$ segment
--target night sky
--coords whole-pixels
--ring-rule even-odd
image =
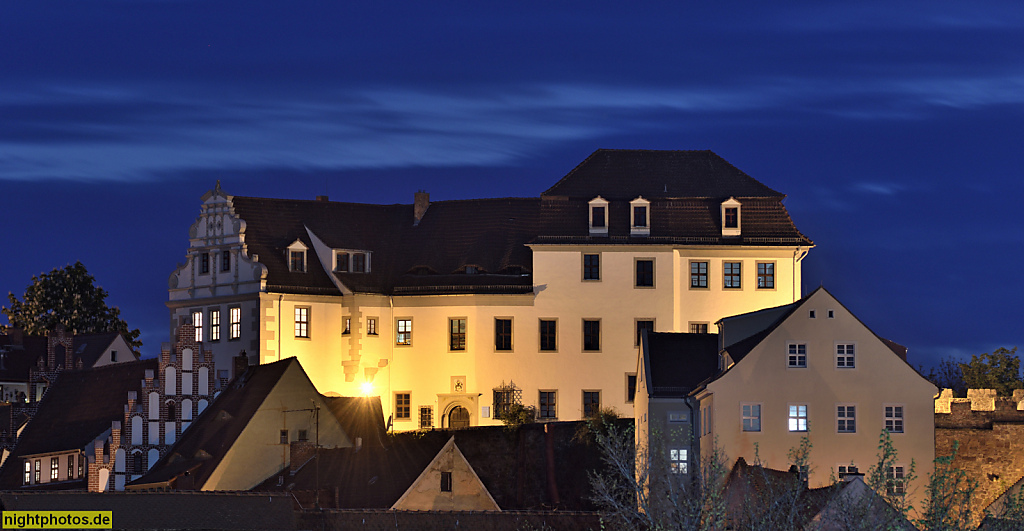
[[[133,327],[142,329],[143,356],[154,356],[168,336],[167,277],[184,257],[200,197],[219,180],[228,194],[383,203],[411,203],[415,190],[429,190],[432,200],[538,196],[597,148],[709,149],[783,194],[794,221],[817,244],[804,263],[804,292],[823,284],[875,332],[908,346],[914,366],[1023,344],[1024,230],[1019,205],[1024,197],[1024,2],[785,2],[783,6],[741,2],[470,2],[455,3],[298,1],[38,0],[0,2],[0,242],[0,293],[22,295],[32,276],[81,260]]]

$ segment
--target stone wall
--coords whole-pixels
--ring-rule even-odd
[[[955,443],[960,443],[953,465],[967,472],[968,477],[977,482],[978,487],[975,494],[973,510],[977,518],[975,524],[979,522],[985,508],[1007,489],[1024,476],[1024,390],[1015,390],[1012,397],[997,397],[994,389],[969,389],[967,398],[953,398],[951,390],[945,389],[935,401],[935,457],[951,455]]]

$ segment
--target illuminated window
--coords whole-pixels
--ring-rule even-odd
[[[791,368],[806,368],[807,366],[806,344],[789,343],[788,346],[787,366]]]
[[[723,272],[724,288],[729,289],[741,289],[741,262],[723,262]]]
[[[691,288],[704,289],[708,287],[708,262],[704,261],[693,261],[695,262],[690,262]]]
[[[229,308],[229,340],[235,340],[240,338],[241,318],[241,308],[237,307]]]
[[[395,393],[395,420],[409,420],[411,415],[411,393]]]
[[[761,432],[761,404],[742,404],[742,427],[743,431],[752,432]]]
[[[26,460],[24,464],[24,484],[31,484],[32,475],[31,470],[31,461]]]
[[[757,265],[757,289],[774,289],[775,273],[775,269],[774,271],[775,264],[770,262],[759,262]]]
[[[495,318],[495,350],[500,351],[508,351],[512,350],[512,319],[508,318]]]
[[[67,479],[74,479],[75,459],[75,455],[67,455]]]
[[[449,320],[450,328],[450,350],[457,351],[462,351],[466,349],[466,333],[467,323],[465,318],[454,318]]]
[[[557,391],[539,391],[539,417],[542,419],[557,419]]]
[[[41,480],[41,460],[37,459],[34,462],[34,476],[33,474],[34,483],[39,483]]]
[[[294,321],[294,332],[296,338],[309,338],[309,308],[301,307],[296,307],[294,311],[295,316]]]
[[[891,433],[904,433],[904,425],[903,406],[884,406],[885,422],[885,429]]]
[[[679,474],[688,474],[688,449],[669,449],[669,461],[671,472]]]
[[[219,309],[215,310],[210,310],[210,341],[219,341],[220,337],[221,327],[220,316],[220,310]]]
[[[837,432],[842,433],[856,433],[856,407],[853,405],[839,405],[837,408]]]
[[[808,430],[808,418],[807,405],[789,405],[788,427],[790,432],[803,432]]]
[[[351,332],[351,318],[345,318],[344,321],[344,328],[342,333],[343,335],[352,333]]]
[[[412,319],[398,319],[396,322],[396,345],[411,345],[412,323]]]
[[[367,323],[367,335],[378,335],[377,330],[377,318],[368,318]]]
[[[200,342],[202,341],[203,333],[203,311],[193,311],[192,314],[192,323],[195,328],[195,341]]]
[[[855,344],[836,344],[836,368],[855,368]]]

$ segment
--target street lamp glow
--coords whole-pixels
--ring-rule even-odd
[[[372,383],[368,382],[364,382],[361,387],[362,391],[364,395],[368,396],[372,393],[373,389],[373,387]]]

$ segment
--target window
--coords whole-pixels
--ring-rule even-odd
[[[541,319],[540,322],[540,351],[557,351],[557,321]]]
[[[203,315],[202,311],[192,311],[192,323],[195,329],[194,333],[196,342],[201,342],[203,336],[202,332],[203,328]]]
[[[837,408],[837,432],[842,433],[856,433],[856,419],[855,406],[851,405],[839,405]]]
[[[522,391],[513,384],[511,382],[509,385],[496,388],[493,389],[493,417],[496,419],[506,418],[510,411],[512,405],[521,403]]]
[[[357,273],[362,273],[367,272],[367,268],[366,264],[367,262],[365,253],[352,253],[352,272]]]
[[[761,432],[761,404],[742,404],[742,430],[746,432]]]
[[[37,459],[34,462],[34,473],[33,477],[34,483],[40,483],[41,479],[41,460]]]
[[[690,262],[691,284],[691,289],[704,289],[708,288],[708,262]]]
[[[886,494],[890,496],[902,496],[906,494],[905,473],[903,466],[893,466],[889,468],[886,484]]]
[[[433,422],[432,418],[433,414],[433,409],[429,406],[421,406],[419,409],[419,429],[428,429],[433,427]]]
[[[809,314],[808,314],[810,319],[815,319],[816,317],[816,311],[814,310],[809,310]]]
[[[636,338],[635,336],[635,345],[639,346],[640,344],[642,334],[645,329],[651,332],[655,331],[654,330],[654,320],[643,320],[639,319],[635,321]]]
[[[741,289],[741,262],[723,262],[723,287],[726,289]]]
[[[229,339],[235,340],[240,338],[240,321],[241,309],[238,307],[229,308]]]
[[[633,206],[633,227],[641,228],[642,227],[647,227],[647,206]]]
[[[631,222],[631,236],[648,236],[650,233],[649,210],[649,202],[641,196],[630,202]]]
[[[26,459],[24,469],[24,484],[31,484],[32,475],[31,472],[31,462]]]
[[[288,444],[289,442],[289,433],[287,429],[284,429],[279,431],[279,440],[280,444]]]
[[[210,271],[210,257],[209,253],[204,253],[199,254],[200,262],[200,274],[208,274]]]
[[[834,319],[834,310],[828,310],[827,313],[827,317],[830,319]]]
[[[83,477],[85,472],[85,459],[84,454],[78,454],[77,459],[77,477]]]
[[[885,429],[891,433],[904,433],[904,427],[903,406],[884,406],[885,424]]]
[[[637,377],[636,373],[626,373],[626,403],[632,403],[635,401],[635,397],[637,388]]]
[[[335,271],[340,272],[349,272],[349,253],[345,252],[338,252],[335,254],[336,260]]]
[[[210,329],[209,333],[210,337],[210,341],[219,341],[220,337],[220,325],[221,327],[220,318],[220,309],[216,310],[210,310]]]
[[[294,312],[294,333],[296,338],[309,338],[309,308],[303,307],[295,307]]]
[[[635,263],[635,287],[654,287],[654,259],[638,259]]]
[[[673,423],[683,423],[688,422],[688,416],[685,412],[681,411],[674,411],[668,413],[668,422]]]
[[[308,431],[306,430],[298,430],[298,441],[303,442],[308,442]]]
[[[689,325],[689,333],[697,333],[704,334],[708,333],[708,323],[704,323],[691,322]]]
[[[351,333],[351,318],[345,318],[344,321],[344,326],[342,334],[346,335]]]
[[[595,320],[583,319],[583,351],[600,351],[600,320]]]
[[[591,417],[596,415],[600,410],[601,401],[600,398],[600,391],[583,391],[583,411],[584,417]]]
[[[589,231],[590,235],[608,235],[608,222],[608,201],[599,196],[589,202],[590,210]]]
[[[378,335],[377,328],[377,318],[367,318],[367,335]]]
[[[539,417],[542,419],[557,419],[556,396],[556,391],[539,391]]]
[[[808,430],[808,418],[807,405],[789,405],[788,427],[790,432],[802,432]]]
[[[757,265],[757,289],[775,289],[775,264],[771,262],[759,262]]]
[[[410,393],[395,393],[395,420],[409,420],[411,415],[411,397]]]
[[[295,272],[306,272],[306,264],[305,259],[306,257],[305,250],[289,250],[289,270]]]
[[[495,350],[500,351],[508,351],[512,350],[512,319],[508,318],[495,318]]]
[[[440,472],[440,492],[452,492],[452,472]]]
[[[669,449],[669,460],[671,472],[679,474],[688,474],[688,449]]]
[[[74,471],[75,467],[74,465],[75,461],[75,457],[73,454],[67,456],[67,479],[74,479]]]
[[[807,368],[806,344],[789,343],[788,346],[788,351],[787,366],[790,368]]]
[[[724,228],[738,228],[738,208],[725,208],[724,223]]]
[[[453,351],[461,351],[466,349],[466,318],[454,318],[449,320],[450,335],[449,336],[449,348]]]
[[[583,280],[600,280],[600,254],[583,254]]]
[[[855,368],[855,344],[836,344],[836,368]]]
[[[398,319],[396,322],[396,345],[411,345],[412,323],[412,319]]]
[[[51,481],[55,481],[59,479],[59,457],[51,457],[50,478]]]
[[[224,250],[221,254],[221,272],[229,272],[231,269],[231,254]]]
[[[110,362],[115,363],[118,361],[117,351],[115,350],[111,350],[110,355]]]
[[[858,467],[852,464],[846,465],[837,465],[838,475],[839,479],[841,480],[846,476],[850,474],[859,474]]]

